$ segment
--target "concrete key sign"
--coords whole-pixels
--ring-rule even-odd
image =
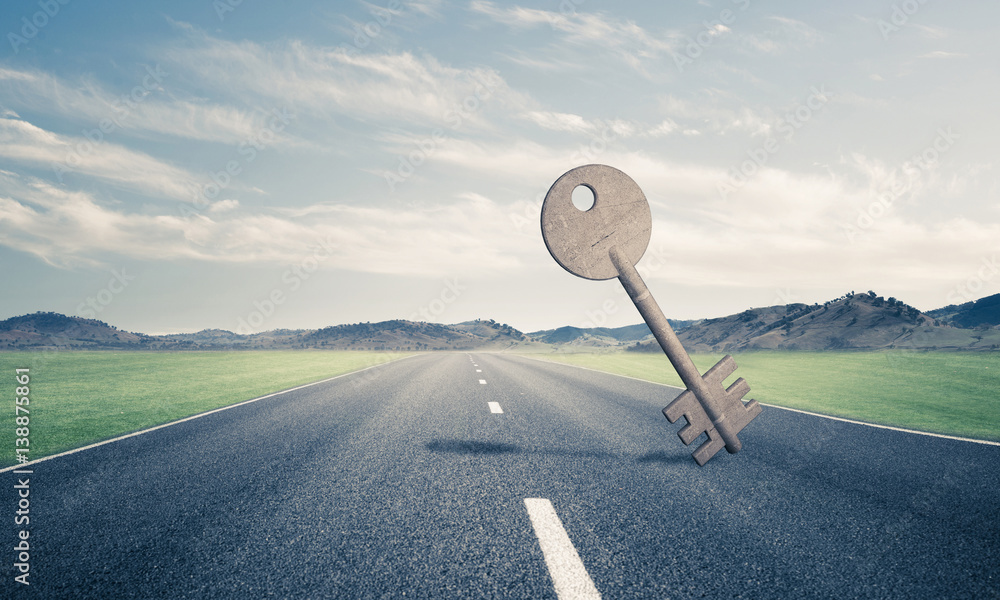
[[[574,275],[593,280],[618,278],[687,388],[662,411],[671,424],[684,415],[688,424],[677,433],[685,445],[689,445],[703,433],[709,438],[692,453],[698,465],[703,465],[724,446],[730,454],[738,452],[742,446],[737,434],[762,411],[756,399],[744,404],[742,398],[750,391],[747,382],[741,377],[726,389],[722,382],[736,370],[736,363],[728,354],[702,376],[685,350],[635,268],[650,241],[652,221],[649,205],[642,191],[632,179],[620,170],[604,165],[591,164],[574,168],[557,179],[546,195],[541,212],[541,229],[546,246],[557,263]],[[573,204],[573,191],[581,185],[593,192],[593,205],[584,210]]]

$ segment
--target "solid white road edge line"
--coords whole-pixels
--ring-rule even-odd
[[[760,402],[761,405],[827,419],[841,421],[875,428],[886,429],[907,433],[979,444],[996,446],[1000,446],[1000,442],[953,436],[923,431],[900,428],[827,415]],[[684,388],[643,379],[575,365],[547,360],[526,356],[521,357],[549,364],[562,365],[604,374],[616,376],[679,390],[684,390]]]
[[[503,414],[503,410],[498,402],[487,402],[490,409],[491,413],[499,414]]]
[[[953,440],[983,444],[987,445],[1000,446],[1000,442],[967,438],[960,437],[895,427],[891,426],[870,423],[844,418],[820,414],[802,410],[769,404],[761,403],[763,405],[784,410],[855,424],[863,425],[871,427],[934,437]]]
[[[599,600],[601,597],[578,555],[550,501],[543,498],[526,498],[524,502],[539,543],[559,600]]]
[[[0,473],[22,468],[56,458],[77,453],[86,450],[130,438],[209,415],[238,407],[290,392],[320,384],[337,379],[410,358],[421,355],[417,354],[382,363],[347,373],[280,391],[190,416],[153,427],[113,438],[38,459],[22,464],[18,464],[0,469]]]

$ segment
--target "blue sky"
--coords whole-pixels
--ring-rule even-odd
[[[405,318],[449,323],[489,317],[527,331],[564,325],[627,325],[641,320],[616,281],[591,282],[567,274],[547,255],[537,216],[546,189],[566,170],[587,163],[610,164],[633,176],[650,201],[654,221],[651,245],[638,267],[667,316],[677,318],[711,317],[786,302],[822,302],[850,291],[874,290],[925,310],[1000,292],[1000,189],[997,174],[1000,5],[974,2],[815,2],[722,0],[663,3],[578,0],[514,3],[484,1],[284,2],[208,0],[153,3],[51,1],[0,4],[4,43],[0,61],[0,276],[5,284],[0,319],[41,309],[98,318],[126,329],[153,333],[218,328],[247,331]]]

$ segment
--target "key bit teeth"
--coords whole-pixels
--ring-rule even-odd
[[[689,390],[685,390],[666,406],[662,411],[669,422],[674,423],[682,416],[700,407],[694,407],[696,399]],[[688,418],[689,424],[692,420]]]
[[[711,426],[710,422],[701,405],[697,400],[696,396],[689,390],[685,390],[669,404],[663,409],[663,413],[668,420],[672,423],[676,422],[681,416],[685,417],[690,425],[697,427],[704,425],[706,429]]]
[[[698,447],[692,455],[694,459],[699,466],[703,466],[720,450],[725,446],[725,442],[718,435],[714,428],[705,432],[709,438]]]
[[[683,416],[688,423],[678,431],[678,436],[685,445],[689,445],[694,441],[704,432],[714,429],[711,423],[697,399],[690,390],[686,390],[662,410],[669,422],[673,423]]]
[[[734,400],[741,401],[744,396],[749,393],[750,389],[749,385],[743,377],[738,379],[725,390],[728,397]]]
[[[699,436],[700,436],[703,430],[696,428],[690,421],[689,424],[679,430],[678,435],[684,445],[690,445]]]
[[[735,361],[731,355],[726,355],[716,364],[712,367],[704,374],[703,379],[709,382],[722,386],[722,382],[734,372],[737,368]]]

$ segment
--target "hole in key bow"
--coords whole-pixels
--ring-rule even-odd
[[[572,192],[572,201],[574,206],[581,211],[585,211],[589,210],[594,206],[595,200],[595,193],[592,188],[585,184],[582,184],[575,187]]]

